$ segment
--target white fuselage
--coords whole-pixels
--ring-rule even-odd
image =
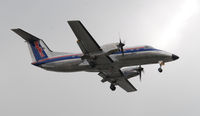
[[[11,30],[20,36],[27,42],[33,63],[32,64],[36,66],[40,67],[46,70],[60,72],[74,72],[79,71],[98,72],[98,75],[103,78],[100,82],[110,82],[110,88],[113,92],[115,90],[117,85],[124,89],[124,90],[128,92],[132,92],[138,90],[127,80],[138,75],[141,81],[141,76],[143,69],[141,65],[159,63],[160,67],[158,69],[159,72],[162,72],[162,67],[165,62],[173,61],[180,58],[174,54],[169,53],[158,49],[156,49],[150,46],[143,46],[128,48],[124,48],[125,44],[121,42],[121,39],[118,43],[114,43],[106,44],[100,47],[98,44],[86,29],[80,21],[75,20],[73,21],[68,21],[68,23],[72,29],[72,30],[77,38],[77,42],[83,54],[73,54],[57,52],[54,52],[50,50],[43,40],[42,40],[19,28]]]
[[[81,57],[84,54],[74,54],[61,56],[50,58],[40,61],[33,63],[32,64],[40,67],[50,71],[62,72],[66,72],[85,71],[96,72],[100,72],[104,70],[108,70],[107,67],[115,67],[119,68],[129,66],[141,65],[158,63],[161,61],[166,62],[173,61],[172,56],[172,54],[164,51],[153,48],[149,48],[145,46],[141,46],[143,47],[126,48],[124,51],[124,55],[123,56],[121,52],[116,52],[109,55],[112,60],[115,61],[111,64],[107,64],[110,66],[104,65],[96,65],[95,67],[91,67],[87,61],[88,60],[82,60]]]

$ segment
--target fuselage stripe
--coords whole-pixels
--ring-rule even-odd
[[[63,60],[74,59],[82,58],[80,57],[84,55],[82,54],[71,54],[71,55],[57,56],[59,57],[48,58],[40,60],[37,62],[33,62],[32,64],[37,66],[43,64],[51,62],[59,61]],[[137,48],[128,48],[124,50],[125,55],[127,53],[141,52],[144,51],[157,51],[158,49],[151,48],[149,49],[145,49],[144,47],[141,47]],[[120,52],[112,53],[115,54],[122,54],[121,50]]]

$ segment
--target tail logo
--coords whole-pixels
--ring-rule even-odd
[[[35,48],[36,48],[38,52],[41,57],[45,57],[44,53],[43,55],[43,50],[42,49],[39,45],[39,41],[34,41]]]

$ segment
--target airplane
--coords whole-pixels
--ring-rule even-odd
[[[128,92],[133,92],[138,90],[127,80],[138,75],[141,81],[141,73],[143,72],[144,68],[141,67],[141,65],[154,64],[159,64],[158,72],[162,72],[163,71],[162,67],[166,62],[170,62],[179,59],[177,55],[146,45],[145,46],[127,47],[124,48],[125,44],[120,41],[116,43],[107,44],[100,46],[94,39],[79,20],[69,20],[68,23],[75,35],[77,39],[77,43],[81,49],[82,53],[74,54],[67,53],[57,52],[50,50],[43,40],[19,28],[11,29],[14,32],[20,36],[25,40],[28,45],[32,60],[33,60],[32,65],[42,68],[49,71],[64,72],[75,72],[79,71],[94,72],[98,72],[98,75],[102,78],[101,82],[110,82],[110,90],[115,91],[117,85]]]

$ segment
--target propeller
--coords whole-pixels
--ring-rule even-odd
[[[140,82],[142,79],[142,72],[144,72],[144,68],[140,67],[142,66],[140,64],[138,69],[139,75]]]
[[[124,48],[125,44],[121,42],[121,38],[120,38],[118,46],[120,48],[120,52],[121,50],[123,57],[124,55],[124,51],[123,46]]]

